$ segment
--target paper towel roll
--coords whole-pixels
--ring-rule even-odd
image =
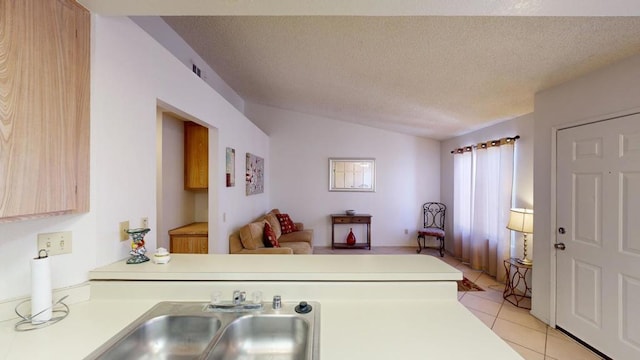
[[[43,323],[51,319],[52,315],[52,293],[51,272],[50,261],[49,257],[39,257],[31,260],[31,287],[32,291],[31,296],[31,304],[32,324],[38,324]],[[35,315],[41,312],[41,314]]]

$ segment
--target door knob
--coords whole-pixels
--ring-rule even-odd
[[[554,247],[559,250],[565,250],[566,248],[565,244],[563,243],[558,243],[554,244]]]
[[[565,228],[564,227],[560,227],[558,230],[559,233],[561,234],[565,234],[566,232]]]

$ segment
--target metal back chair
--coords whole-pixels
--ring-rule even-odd
[[[426,245],[426,236],[435,237],[439,242],[438,249],[442,258],[444,255],[444,246],[445,232],[444,228],[446,211],[446,205],[438,202],[428,202],[423,205],[423,228],[418,231],[417,241],[419,248],[416,253],[420,253],[423,249],[428,248]],[[420,243],[420,239],[422,239],[422,244]]]

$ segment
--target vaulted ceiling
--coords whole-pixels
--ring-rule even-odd
[[[164,17],[165,21],[246,101],[438,139],[445,138],[492,123],[532,112],[535,93],[574,78],[640,51],[640,17],[621,18],[547,17]]]
[[[156,10],[163,18],[245,101],[327,117],[435,139],[444,139],[498,122],[532,112],[535,93],[575,78],[640,52],[640,17],[626,16],[504,16],[495,9],[462,13],[452,10],[450,16],[444,11],[436,16],[419,8],[412,12],[423,16],[403,16],[411,10],[402,10],[401,17],[389,10],[392,16],[367,16],[367,11],[344,10],[345,16],[328,10],[281,15],[287,11],[258,10],[235,13],[231,11],[208,12],[185,5],[184,11],[169,11],[160,5]],[[592,1],[585,0],[586,14],[605,12]],[[625,13],[624,0],[614,0],[610,9]],[[540,5],[546,1],[503,1],[497,3]],[[541,5],[539,9],[525,9],[524,15],[545,13],[548,9]],[[128,13],[148,15],[153,11],[130,9]],[[562,10],[560,15],[576,15],[572,11]],[[356,7],[372,1],[354,1]],[[213,1],[219,5],[229,6],[229,2]],[[89,3],[102,3],[97,0],[84,0]],[[504,12],[517,12],[517,7]],[[194,6],[201,3],[186,1]],[[192,16],[201,13],[207,16]]]

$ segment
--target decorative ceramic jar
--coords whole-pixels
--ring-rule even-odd
[[[169,262],[171,258],[169,253],[165,248],[159,247],[153,257],[153,261],[157,264],[165,264]]]
[[[125,231],[129,234],[132,241],[130,255],[132,256],[127,260],[127,264],[137,264],[145,262],[151,260],[145,255],[146,251],[144,237],[150,230],[149,228],[138,228],[134,229],[129,229]]]

